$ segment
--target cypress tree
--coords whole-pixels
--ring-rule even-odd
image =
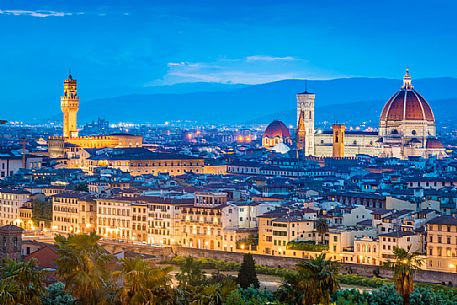
[[[242,264],[241,264],[239,272],[237,281],[241,288],[245,289],[250,287],[251,286],[258,289],[260,286],[259,281],[257,277],[256,272],[255,262],[251,253],[248,253],[244,255]]]

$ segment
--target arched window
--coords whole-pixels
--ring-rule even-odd
[[[412,135],[416,135],[417,134],[416,130],[412,130]]]
[[[353,145],[357,145],[357,141],[355,139],[353,142]]]
[[[392,130],[392,134],[399,134],[398,130],[397,129],[393,129],[395,130]]]

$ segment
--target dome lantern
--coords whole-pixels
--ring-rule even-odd
[[[411,81],[411,77],[409,72],[409,68],[407,67],[406,66],[406,71],[403,80],[403,86],[401,88],[403,89],[410,90],[414,88]]]

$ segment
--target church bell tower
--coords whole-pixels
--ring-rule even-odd
[[[79,98],[77,95],[77,82],[72,77],[71,72],[68,77],[64,82],[64,94],[61,98],[61,109],[63,113],[63,138],[70,138],[78,136],[77,121],[77,113],[79,109]]]
[[[296,158],[301,160],[304,155],[305,150],[306,134],[306,128],[304,122],[304,111],[302,110],[299,115],[296,132]]]
[[[315,154],[314,149],[314,106],[315,94],[309,92],[306,90],[303,92],[297,94],[297,131],[300,127],[299,124],[301,115],[303,120],[304,130],[304,144],[301,148],[303,156],[312,156]]]

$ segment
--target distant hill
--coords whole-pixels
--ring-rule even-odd
[[[265,84],[236,87],[220,87],[215,91],[182,93],[178,94],[172,93],[140,94],[98,99],[81,103],[79,115],[81,121],[88,121],[100,116],[114,122],[120,121],[160,123],[169,120],[196,120],[200,122],[223,123],[242,123],[246,122],[267,123],[274,118],[282,119],[289,123],[293,123],[295,119],[294,111],[296,102],[295,94],[304,90],[305,86],[305,80],[284,80]],[[316,93],[316,120],[324,120],[345,122],[351,120],[357,122],[368,120],[377,120],[383,104],[402,84],[401,80],[396,80],[380,78],[345,78],[336,80],[307,81],[307,90]],[[457,78],[429,78],[425,79],[412,80],[415,87],[431,104],[438,118],[447,118],[457,107],[453,101],[457,100],[456,93],[451,89],[457,87]],[[209,87],[200,83],[198,86]],[[186,84],[186,88],[192,85]]]
[[[315,108],[315,116],[316,122],[326,122],[330,124],[336,122],[351,124],[358,124],[362,122],[372,122],[377,126],[382,109],[386,101],[377,100],[379,101],[363,102],[357,102],[324,106]],[[428,100],[433,110],[438,123],[455,122],[455,114],[457,110],[457,98],[450,98],[452,99],[432,100]],[[247,122],[249,123],[268,123],[274,120],[280,120],[288,124],[295,124],[296,116],[296,109],[288,109],[287,111],[283,111],[256,118]]]

